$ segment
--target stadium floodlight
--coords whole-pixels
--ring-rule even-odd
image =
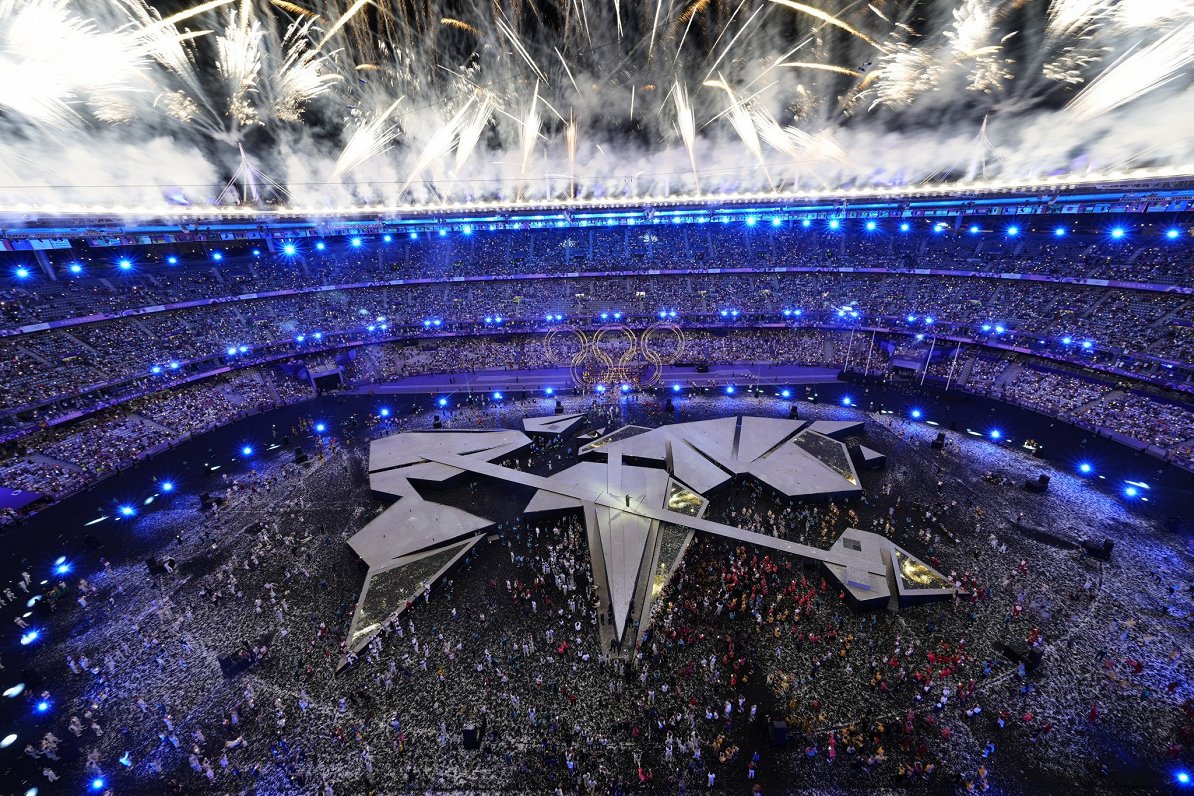
[[[976,225],[972,225],[969,230],[971,234],[979,234],[981,231],[980,227]]]
[[[1111,237],[1117,240],[1122,239],[1126,233],[1123,227],[1116,227],[1111,230]]]
[[[447,398],[442,397],[438,399],[437,404],[441,409],[447,406],[448,402]]]
[[[748,216],[745,220],[746,226],[752,227],[757,224],[757,218],[754,216]]]
[[[83,267],[78,263],[71,263],[69,266],[69,270],[71,274],[77,275],[82,273]]]
[[[218,262],[222,261],[224,255],[220,252],[216,251],[217,252],[213,252],[211,256],[213,261]]]
[[[1016,237],[1019,233],[1020,229],[1016,226],[1010,226],[1007,230],[1007,235],[1010,237]]]
[[[1080,473],[1086,475],[1092,473],[1094,467],[1089,463],[1083,462],[1078,465],[1078,469]]]
[[[258,257],[259,257],[261,253],[259,249],[253,249],[252,252],[253,256]]]
[[[811,226],[811,219],[806,218],[804,219],[803,219],[801,223],[802,227],[807,228]]]
[[[381,418],[386,418],[390,416],[390,409],[384,407],[379,410],[379,414]]]
[[[677,393],[681,391],[681,386],[677,383],[673,383],[672,388],[673,393]]]
[[[1067,234],[1067,230],[1063,227],[1059,227],[1054,230],[1054,235],[1057,237],[1063,237]]]
[[[600,393],[604,393],[606,392],[606,388],[604,384],[600,384],[596,385],[596,392]]]
[[[297,245],[291,242],[283,243],[283,253],[287,256],[294,256],[297,252]]]
[[[120,515],[124,517],[130,517],[136,515],[136,510],[133,506],[125,504],[127,505],[121,505],[118,509]]]
[[[780,397],[784,399],[789,399],[791,396],[791,390],[784,388],[786,389],[781,390]]]
[[[1178,238],[1180,234],[1179,230],[1175,229],[1169,229],[1166,233],[1166,237],[1171,240]]]
[[[910,223],[904,222],[900,224],[899,228],[901,232],[906,232],[910,231]]]
[[[853,401],[851,397],[846,396],[841,399],[842,405],[848,407],[852,405]]]
[[[912,409],[910,413],[912,419],[918,420],[922,418],[922,411],[919,409]]]
[[[350,241],[350,245],[355,248],[361,247],[363,242],[360,237],[352,237]]]
[[[772,227],[777,227],[781,226],[782,222],[781,218],[775,217],[777,218],[772,218],[771,223]]]
[[[174,488],[173,483],[169,481],[164,481],[160,483],[160,488],[162,492],[167,493],[172,492]]]
[[[174,265],[178,264],[179,260],[176,256],[170,255],[172,256],[167,257],[167,263],[170,265]]]
[[[326,244],[322,241],[317,241],[315,245],[316,250],[320,251],[324,251],[326,248]]]
[[[504,397],[500,391],[496,391],[494,392],[493,392],[492,396],[494,400],[500,400]]]
[[[728,385],[725,389],[726,395],[732,395],[736,392],[736,388],[732,385]]]
[[[316,424],[314,428],[316,432],[321,434],[326,431],[326,424],[321,422]]]
[[[989,437],[993,440],[1000,440],[1002,437],[1002,433],[1000,429],[992,429],[989,433]]]
[[[385,234],[383,237],[383,242],[388,243],[392,242],[393,239],[391,234]]]
[[[554,388],[549,386],[550,387],[546,387],[544,392],[548,396],[550,396],[554,395]]]
[[[875,231],[877,228],[877,223],[872,220],[866,222],[865,227],[867,231]]]
[[[828,225],[831,230],[838,230],[840,227],[840,220],[835,218],[830,220]]]
[[[413,231],[409,233],[409,237],[411,240],[415,240],[419,238],[418,232],[414,231]]]
[[[29,277],[30,273],[28,269],[24,267],[17,267],[14,272],[15,276],[19,279],[25,279]]]
[[[252,456],[254,451],[250,445],[244,445],[241,450],[242,455],[246,457]]]
[[[118,267],[122,270],[127,271],[132,268],[132,264],[130,259],[126,258],[123,258],[118,261]]]
[[[1129,498],[1134,498],[1139,495],[1139,491],[1136,486],[1128,485],[1124,490],[1124,495]]]

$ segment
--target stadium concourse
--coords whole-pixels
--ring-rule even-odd
[[[0,253],[10,273],[0,304],[0,517],[3,521],[0,764],[6,793],[827,792],[1157,793],[1183,789],[1194,766],[1194,548],[1189,507],[1194,496],[1194,244],[1181,214],[1124,215],[942,221],[749,215],[724,223],[488,230],[472,225],[370,234],[271,235],[267,224],[239,238],[38,248]],[[770,545],[698,531],[666,579],[642,570],[635,587],[655,598],[630,643],[611,646],[601,572],[592,572],[584,512],[526,513],[531,493],[479,473],[435,485],[419,479],[399,502],[429,498],[485,520],[465,554],[408,561],[375,638],[355,650],[351,635],[366,568],[347,542],[389,505],[370,485],[370,441],[413,430],[523,429],[526,418],[577,413],[576,426],[493,462],[547,480],[582,461],[581,447],[628,424],[649,428],[734,416],[839,421],[857,489],[824,500],[790,499],[763,480],[737,476],[705,494],[704,520],[772,537]],[[779,541],[829,549],[849,527],[879,534],[947,577],[956,597],[869,611],[819,563],[778,551]]]

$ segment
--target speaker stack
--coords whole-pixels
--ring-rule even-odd
[[[935,440],[930,443],[930,448],[938,450],[942,450],[944,446],[945,438],[944,432],[938,432]]]
[[[1025,484],[1025,489],[1032,492],[1040,494],[1046,491],[1051,478],[1047,475],[1041,474],[1036,481],[1027,481]]]

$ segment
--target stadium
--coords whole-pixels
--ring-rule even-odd
[[[0,359],[0,779],[3,793],[502,793],[1194,793],[1194,169],[1189,134],[1194,8],[1181,0],[888,2],[492,3],[27,0],[0,5]]]

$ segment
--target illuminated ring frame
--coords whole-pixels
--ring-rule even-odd
[[[674,364],[685,352],[687,341],[684,332],[678,325],[668,322],[651,324],[640,335],[624,324],[605,325],[591,335],[575,327],[553,327],[544,338],[544,352],[547,362],[554,365],[564,365],[562,353],[557,350],[557,341],[561,335],[574,335],[579,344],[579,349],[567,363],[573,383],[587,389],[600,384],[633,384],[641,387],[654,385],[659,381],[664,366]],[[613,357],[601,347],[602,341],[615,334],[626,338],[630,344],[615,363]],[[675,334],[676,348],[667,355],[660,354],[651,344],[660,334]],[[644,362],[645,368],[635,367]]]

